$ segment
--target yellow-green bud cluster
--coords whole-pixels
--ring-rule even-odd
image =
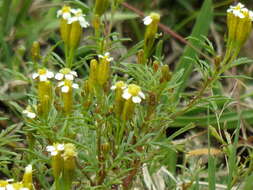
[[[110,74],[110,62],[113,61],[113,58],[111,57],[109,52],[107,52],[103,55],[98,55],[99,59],[99,63],[96,59],[91,60],[90,65],[90,71],[88,81],[88,88],[90,93],[95,93],[97,87],[101,87],[103,88],[108,81]]]
[[[54,73],[44,68],[40,69],[38,69],[38,71],[32,75],[32,78],[37,80],[38,82],[38,101],[39,99],[38,111],[41,116],[47,116],[50,110],[51,104],[53,99],[52,94],[52,83],[48,80],[54,77]]]
[[[239,3],[238,4],[234,6],[230,6],[230,7],[227,11],[227,19],[228,35],[227,50],[227,54],[233,54],[233,51],[239,51],[240,49],[248,38],[251,31],[252,30],[253,12],[247,9],[243,4]]]
[[[145,96],[141,89],[138,85],[133,84],[127,85],[122,81],[117,81],[111,88],[111,90],[115,90],[116,92],[115,97],[115,101],[114,110],[115,114],[123,120],[126,120],[124,121],[131,119],[132,116],[134,112],[135,104],[137,104],[141,103],[142,99],[145,99]]]
[[[96,0],[94,11],[94,14],[99,16],[100,17],[104,14],[106,10],[109,6],[110,0]]]
[[[61,178],[63,182],[66,186],[71,186],[72,181],[74,177],[74,172],[76,168],[76,161],[77,153],[75,145],[71,144],[72,143],[62,144],[56,143],[54,144],[46,147],[47,151],[49,152],[52,157],[52,166],[54,178],[58,180],[59,179]]]
[[[73,50],[74,49],[77,47],[80,41],[82,32],[82,28],[87,28],[89,25],[90,24],[86,21],[85,16],[82,11],[81,9],[74,9],[69,6],[66,6],[66,5],[60,10],[58,10],[57,15],[57,17],[61,17],[60,27],[60,31],[62,39],[68,48]]]

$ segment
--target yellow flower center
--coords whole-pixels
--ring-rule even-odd
[[[71,72],[72,71],[68,68],[64,68],[60,70],[60,73],[65,74],[67,74]]]
[[[71,11],[71,7],[64,5],[62,9],[62,12],[65,13],[69,13]]]
[[[128,87],[128,92],[133,96],[137,96],[141,90],[141,89],[138,85],[132,84],[131,83]]]
[[[116,82],[115,86],[117,87],[115,88],[120,88],[120,89],[125,86],[125,83],[122,81],[117,81],[119,82]]]
[[[47,70],[45,69],[39,69],[38,72],[39,75],[43,75],[47,73]]]
[[[160,15],[156,13],[151,13],[150,16],[152,19],[152,20],[159,21],[160,19]]]

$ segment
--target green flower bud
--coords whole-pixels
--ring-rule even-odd
[[[145,25],[147,25],[147,26],[144,38],[144,50],[145,56],[146,58],[150,56],[151,50],[153,46],[155,40],[155,36],[157,32],[158,28],[158,26],[160,19],[160,15],[156,13],[151,13],[151,14],[143,19]]]
[[[103,15],[108,7],[109,7],[110,0],[96,0],[94,11],[95,15],[98,15],[100,18],[102,14]]]

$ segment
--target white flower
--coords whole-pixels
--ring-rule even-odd
[[[74,80],[75,77],[77,77],[77,72],[73,71],[68,68],[64,68],[60,70],[59,73],[58,72],[55,76],[55,79],[60,80],[66,79],[69,80]]]
[[[247,8],[245,8],[245,7],[242,3],[238,3],[238,4],[234,6],[230,6],[230,7],[227,11],[228,13],[232,13],[233,15],[242,19],[246,17],[247,15],[251,14]]]
[[[113,57],[110,57],[110,53],[108,52],[107,52],[103,55],[99,55],[97,56],[101,59],[104,59],[108,61],[109,62],[113,61],[114,60]]]
[[[127,88],[127,86],[123,81],[119,81],[114,84],[116,85],[111,86],[111,90],[122,89],[123,90]]]
[[[37,73],[33,73],[32,78],[35,79],[39,78],[40,83],[41,82],[46,81],[48,81],[46,80],[54,77],[54,73],[50,71],[46,70],[48,69],[42,68],[44,69],[39,69]]]
[[[131,98],[133,103],[140,103],[142,99],[145,99],[145,96],[143,92],[142,92],[140,87],[134,84],[129,85],[123,92],[122,97],[123,98],[127,100]]]
[[[47,153],[48,151],[51,155],[52,156],[56,156],[58,153],[63,151],[64,149],[64,144],[56,144],[52,145],[46,147]]]
[[[32,173],[32,165],[30,163],[27,167],[26,165],[25,172],[26,173]]]
[[[151,16],[147,16],[143,19],[144,25],[148,25],[152,23],[153,19],[152,20]]]
[[[72,81],[66,80],[64,81],[62,81],[58,83],[58,87],[61,87],[61,92],[64,93],[68,93],[70,89],[71,88],[78,89],[79,87],[79,85],[75,83],[70,82]]]
[[[36,114],[33,112],[27,109],[22,112],[26,117],[27,117],[31,119],[32,119],[36,118]]]
[[[252,22],[253,20],[253,11],[249,11],[249,16],[251,20]]]
[[[15,190],[14,186],[12,184],[8,184],[7,186],[6,184],[6,190]]]
[[[68,19],[68,24],[72,24],[74,22],[78,21],[81,26],[81,27],[86,28],[90,25],[89,24],[84,17],[85,17],[85,14],[83,14],[81,9],[73,9],[72,11],[74,15],[74,16]]]
[[[73,12],[73,8],[72,10],[71,7],[65,5],[62,9],[57,11],[57,17],[58,19],[61,15],[63,19],[67,20],[71,18],[71,13]]]

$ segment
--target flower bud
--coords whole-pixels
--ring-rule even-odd
[[[94,11],[95,15],[98,15],[100,17],[104,14],[106,10],[109,6],[109,2],[110,4],[109,0],[96,0]]]
[[[71,189],[71,185],[73,180],[75,176],[76,164],[76,158],[77,154],[76,149],[74,145],[70,143],[66,144],[65,143],[65,148],[63,156],[64,162],[63,176],[64,184]]]
[[[32,182],[33,184],[32,177],[32,165],[28,165],[25,169],[25,173],[24,174],[23,179],[22,183],[23,181],[23,186],[31,190],[32,188]]]
[[[110,75],[110,63],[113,59],[114,58],[110,57],[110,53],[106,52],[108,53],[105,53],[105,55],[99,55],[100,60],[99,61],[98,72],[96,73],[98,73],[97,77],[98,83],[99,85],[104,86],[108,80]]]
[[[80,23],[76,21],[71,24],[71,28],[69,40],[69,45],[70,49],[74,50],[75,49],[76,49],[79,44],[81,37],[82,33],[82,29],[80,24],[78,24]]]
[[[65,146],[64,144],[60,144],[56,143],[54,144],[46,147],[47,150],[50,154],[52,156],[51,161],[53,173],[53,175],[55,179],[59,179],[61,175],[63,168],[63,160],[62,153],[64,150]]]
[[[244,5],[240,3],[239,3],[235,6],[230,6],[230,7],[227,11],[227,24],[228,32],[227,49],[225,59],[227,59],[231,56],[235,57],[238,55],[241,48],[247,40],[252,29],[253,13],[253,12],[244,7]]]
[[[160,66],[160,65],[159,61],[155,60],[154,62],[153,60],[153,68],[155,72],[157,72]]]
[[[93,93],[95,89],[97,84],[98,72],[98,63],[96,59],[92,59],[94,60],[91,60],[90,65],[90,71],[88,80],[88,84],[89,92],[92,93]]]
[[[68,21],[64,19],[61,19],[60,24],[60,31],[61,37],[64,43],[68,46],[70,42],[69,43],[69,38],[70,34],[71,26],[72,25],[68,24]]]
[[[144,50],[142,49],[138,51],[137,54],[137,64],[144,64],[145,62]]]
[[[38,41],[34,41],[32,45],[31,52],[31,56],[33,61],[35,62],[39,61],[41,56],[40,51],[40,45]]]
[[[158,26],[160,19],[160,15],[156,13],[151,13],[151,14],[143,19],[145,25],[147,25],[147,26],[144,38],[144,50],[145,58],[149,57],[155,40],[155,36],[157,32],[158,28]]]
[[[164,82],[168,82],[171,78],[171,74],[169,68],[170,67],[166,64],[167,65],[163,65],[161,68],[162,76],[160,81],[161,83]]]
[[[74,83],[70,80],[66,80],[62,81],[58,83],[58,88],[59,86],[61,90],[60,90],[63,103],[63,109],[65,113],[65,114],[70,115],[68,114],[72,113],[73,100],[73,88],[77,89],[78,88],[79,88],[78,84]]]
[[[123,92],[123,90],[127,88],[127,85],[122,81],[117,81],[119,82],[115,82],[117,83],[111,87],[111,90],[115,90],[115,97],[114,112],[118,118],[120,117],[122,113],[125,100],[122,98]]]
[[[48,113],[49,114],[53,97],[52,96],[52,83],[49,81],[40,81],[38,84],[38,103],[39,101],[38,110],[39,114],[44,117],[47,117]]]
[[[71,18],[71,14],[72,10],[70,6],[68,6],[64,5],[62,9],[57,12],[57,17],[61,17],[60,24],[60,31],[61,37],[64,42],[68,47],[69,43],[69,38],[71,27],[70,23],[69,25],[67,20]]]

